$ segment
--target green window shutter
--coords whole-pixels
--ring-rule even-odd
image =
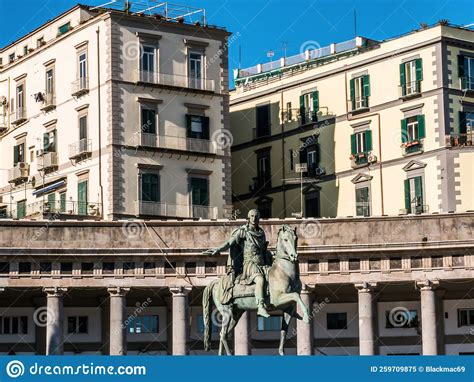
[[[369,97],[370,95],[370,76],[368,75],[364,75],[363,78],[363,96],[365,97]]]
[[[314,91],[313,93],[312,91],[313,105],[313,110],[315,113],[319,111],[319,91]]]
[[[49,133],[44,133],[43,136],[43,147],[44,151],[48,151],[49,143]]]
[[[78,183],[78,214],[83,215],[87,214],[87,195],[88,183],[87,181],[83,181]]]
[[[355,108],[355,79],[351,79],[350,82],[350,98],[352,106],[352,110],[356,109]]]
[[[416,77],[416,81],[421,81],[423,78],[422,60],[421,58],[420,58],[416,59],[415,61]]]
[[[406,119],[402,119],[401,122],[401,139],[402,143],[406,143],[408,140],[407,125],[407,121]]]
[[[400,84],[402,87],[403,88],[406,84],[406,70],[405,63],[403,63],[399,65],[400,69]]]
[[[203,116],[202,118],[201,116],[202,126],[202,139],[209,140],[210,135],[209,132],[209,117],[207,117]]]
[[[405,208],[407,212],[407,213],[411,213],[411,205],[410,186],[410,180],[405,178],[404,183],[405,202]]]
[[[458,55],[458,76],[461,78],[465,76],[465,68],[467,67],[466,63],[467,59],[462,55]]]
[[[367,130],[366,132],[365,130],[365,143],[366,151],[371,151],[372,149],[372,132],[371,130]]]
[[[425,120],[424,115],[419,115],[417,116],[418,128],[418,139],[425,138]]]
[[[54,192],[49,194],[48,194],[47,198],[49,206],[52,207],[56,206],[55,205],[55,200],[56,200],[55,196],[56,196]]]
[[[139,200],[145,201],[160,202],[160,183],[158,174],[149,173],[145,173],[141,175],[141,199]]]
[[[14,165],[16,165],[18,163],[19,159],[19,146],[14,146]]]
[[[186,125],[187,137],[190,138],[192,137],[191,124],[191,115],[187,114],[186,115]]]
[[[60,195],[60,212],[66,212],[66,192],[62,192]]]
[[[356,136],[357,135],[353,134],[351,136],[351,154],[357,154],[356,143]]]
[[[305,110],[304,99],[304,95],[300,95],[300,111],[301,121],[303,125],[305,122]]]
[[[467,132],[466,117],[466,113],[462,111],[459,111],[459,133],[462,134],[466,134]]]
[[[423,196],[422,182],[422,178],[423,177],[419,176],[414,178],[415,192],[417,211],[415,212],[423,212],[423,203],[424,205]]]

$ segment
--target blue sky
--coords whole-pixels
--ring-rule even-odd
[[[417,28],[421,22],[432,24],[441,19],[447,19],[454,24],[463,25],[474,23],[474,0],[384,0],[380,1],[332,0],[175,0],[171,2],[206,8],[208,23],[225,27],[238,35],[229,49],[229,63],[231,70],[239,65],[239,45],[241,50],[241,68],[252,66],[260,62],[268,61],[267,52],[272,49],[276,58],[283,56],[286,45],[287,55],[298,54],[303,46],[311,46],[316,43],[321,46],[350,39],[354,37],[354,8],[357,14],[357,34],[362,36],[379,40],[396,36]],[[61,12],[75,5],[78,0],[0,0],[0,46],[3,46],[25,34]],[[82,0],[82,3],[98,5],[107,0]]]

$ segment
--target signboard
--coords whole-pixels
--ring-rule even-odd
[[[295,164],[295,171],[298,172],[307,172],[307,164],[305,163],[301,163],[299,164]]]

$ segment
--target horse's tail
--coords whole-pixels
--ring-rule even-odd
[[[203,312],[204,334],[204,348],[207,352],[210,350],[211,330],[211,300],[213,288],[217,281],[213,281],[204,289],[203,296]]]

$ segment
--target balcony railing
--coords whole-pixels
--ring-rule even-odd
[[[77,216],[100,217],[101,205],[100,203],[65,200],[57,200],[53,202],[45,201],[40,201],[26,205],[25,209],[19,210],[13,209],[7,214],[6,218],[21,219],[21,218],[36,217],[39,215],[43,215],[45,217],[53,215],[61,215],[61,219],[66,215],[71,215],[77,218]]]
[[[24,108],[17,108],[15,114],[14,112],[12,124],[15,125],[21,124],[23,122],[27,120],[27,112],[26,107],[22,107]]]
[[[206,153],[215,154],[217,153],[217,147],[214,141],[200,139],[181,137],[165,135],[161,135],[159,138],[159,147],[187,151]]]
[[[42,107],[41,110],[46,112],[46,111],[54,109],[56,106],[56,97],[54,93],[46,93],[44,96],[44,102]]]
[[[402,149],[402,155],[407,155],[420,152],[423,152],[423,139],[417,139],[411,141],[402,143],[401,147]]]
[[[160,202],[138,201],[139,215],[172,217],[181,218],[192,218],[213,219],[217,219],[217,207],[194,205],[183,205]]]
[[[400,98],[413,96],[421,93],[421,81],[415,81],[413,82],[408,82],[402,85],[399,85],[399,96]]]
[[[452,134],[448,137],[446,139],[446,144],[454,147],[457,146],[473,146],[474,144],[474,131],[471,131],[465,134]]]
[[[302,125],[307,124],[313,122],[317,122],[318,118],[318,114],[317,111],[306,111],[302,113],[300,111],[299,115],[300,119],[300,124]]]
[[[78,158],[90,155],[92,151],[91,148],[92,144],[91,139],[84,138],[79,141],[69,145],[69,159],[78,159]]]
[[[369,107],[369,97],[361,97],[359,98],[358,98],[351,100],[348,101],[350,111],[356,111],[365,109]]]
[[[71,95],[75,97],[78,97],[89,92],[89,78],[87,77],[82,77],[71,83],[72,84]]]
[[[140,83],[144,83],[157,84],[176,87],[195,89],[209,91],[215,91],[215,84],[214,80],[206,79],[198,79],[190,77],[183,75],[162,73],[149,71],[137,70],[135,77],[135,81]]]
[[[156,134],[148,133],[141,133],[141,145],[143,146],[154,147],[158,147],[158,139]]]
[[[50,169],[58,167],[58,156],[56,152],[47,152],[37,158],[37,165],[38,171],[41,171]]]
[[[8,182],[10,183],[14,183],[22,181],[27,180],[29,175],[29,166],[27,163],[23,162],[18,162],[13,168],[9,169],[8,174]]]
[[[462,90],[467,90],[474,91],[474,77],[471,77],[465,76],[460,78],[460,86]]]

